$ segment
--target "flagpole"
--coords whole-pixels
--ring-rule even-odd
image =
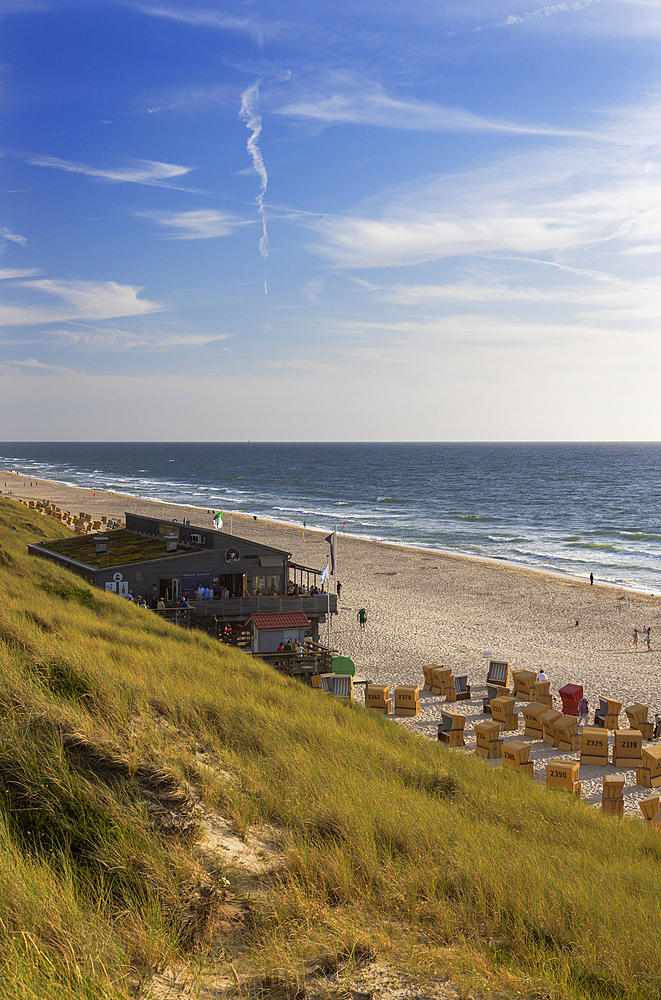
[[[335,549],[334,572],[334,591],[336,597],[337,595],[337,577],[338,555],[338,528],[336,523],[335,532]]]
[[[330,544],[330,556],[334,585],[336,595],[337,578],[336,559],[337,525],[333,532],[324,539]],[[327,625],[328,647],[330,651],[330,635],[331,623],[330,600],[330,574],[328,574],[326,580],[328,585],[327,590]],[[328,571],[328,562],[326,568]]]

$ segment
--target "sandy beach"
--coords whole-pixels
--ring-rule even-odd
[[[555,708],[562,708],[557,692],[566,683],[582,684],[590,704],[590,721],[600,695],[619,699],[624,707],[638,701],[650,706],[650,721],[661,708],[661,597],[504,564],[439,552],[361,540],[340,534],[337,547],[338,577],[343,587],[338,616],[332,622],[331,644],[356,661],[356,676],[391,685],[423,683],[422,666],[431,662],[451,667],[455,673],[467,673],[473,698],[453,705],[452,710],[466,714],[466,751],[474,749],[473,725],[488,718],[481,711],[488,662],[483,653],[509,661],[513,669],[544,670],[551,682]],[[119,518],[129,511],[211,527],[211,513],[198,508],[170,505],[108,492],[87,490],[0,472],[1,494],[28,499],[46,499],[66,510]],[[233,534],[290,551],[295,562],[321,569],[329,549],[323,534],[235,513],[231,517]],[[396,721],[430,739],[435,739],[444,700],[421,691],[422,713],[416,718]],[[600,803],[603,774],[616,772],[613,767],[582,766],[583,800]],[[634,784],[634,770],[618,772],[626,775],[625,809],[640,814],[636,803],[653,792]],[[545,781],[543,764],[555,756],[579,759],[577,754],[559,754],[541,742],[530,740],[538,778]],[[637,652],[632,643],[632,629],[652,626],[651,652],[641,638]],[[367,610],[367,629],[361,633],[355,616],[362,606]],[[224,529],[230,530],[230,514],[225,511]],[[619,726],[629,728],[624,711]]]

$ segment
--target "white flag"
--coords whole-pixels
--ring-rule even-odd
[[[327,563],[321,573],[321,582],[322,586],[328,581],[329,575],[329,567]]]

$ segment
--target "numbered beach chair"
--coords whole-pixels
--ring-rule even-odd
[[[509,694],[509,690],[507,687],[503,687],[491,684],[487,684],[487,696],[483,700],[483,713],[492,715],[491,700],[498,698],[507,697]]]
[[[502,687],[508,687],[510,679],[510,664],[506,661],[490,660],[489,665],[486,683]]]
[[[446,711],[441,711],[441,722],[438,726],[438,740],[447,743],[451,746],[464,746],[464,730],[466,718],[463,714]]]

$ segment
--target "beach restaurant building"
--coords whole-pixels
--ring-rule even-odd
[[[123,596],[151,595],[170,603],[187,594],[192,608],[204,615],[216,615],[219,621],[245,621],[254,612],[304,611],[311,621],[315,632],[328,611],[337,612],[337,599],[333,596],[303,597],[303,585],[311,580],[316,584],[320,572],[291,562],[291,553],[220,531],[128,513],[124,516],[126,527],[100,535],[79,535],[27,545],[30,554],[58,563],[83,577],[91,584]],[[196,595],[200,587],[217,595],[216,599],[197,600]],[[288,596],[293,589],[295,596]]]

